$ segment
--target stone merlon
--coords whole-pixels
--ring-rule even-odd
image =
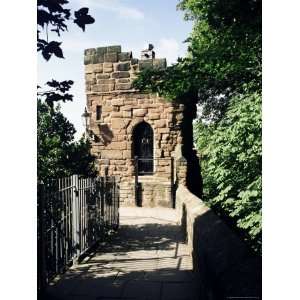
[[[84,64],[87,65],[100,64],[107,63],[111,63],[115,64],[123,62],[129,62],[132,70],[136,72],[141,71],[147,69],[165,69],[167,65],[166,58],[157,59],[153,59],[139,60],[132,57],[132,52],[122,52],[120,45],[114,45],[112,46],[85,49],[84,54]],[[121,69],[118,65],[117,70]]]

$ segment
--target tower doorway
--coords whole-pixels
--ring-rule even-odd
[[[133,133],[133,156],[138,158],[138,175],[153,175],[153,130],[151,126],[147,123],[143,121],[135,126]]]

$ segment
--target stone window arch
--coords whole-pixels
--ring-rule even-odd
[[[138,171],[139,175],[153,175],[153,167],[154,139],[154,135],[152,127],[147,122],[143,121],[143,122],[139,123],[134,127],[132,135],[133,139],[133,158],[138,157]]]

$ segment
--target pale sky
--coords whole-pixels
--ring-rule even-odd
[[[63,34],[61,39],[57,37],[52,38],[58,41],[62,41],[62,47],[65,59],[61,59],[53,57],[47,62],[38,54],[38,84],[42,86],[46,82],[54,78],[57,80],[73,80],[74,84],[71,92],[74,96],[73,102],[62,104],[62,111],[67,118],[73,123],[77,131],[76,138],[79,138],[82,134],[84,129],[82,125],[81,114],[83,113],[86,101],[84,82],[84,74],[83,55],[84,49],[110,45],[122,45],[122,51],[133,51],[133,56],[140,59],[140,51],[146,48],[150,42],[154,45],[157,58],[167,58],[168,65],[176,62],[177,58],[185,56],[187,45],[183,42],[188,36],[192,29],[192,23],[183,20],[183,12],[176,10],[177,0],[70,0],[70,6],[76,10],[82,7],[90,7],[89,13],[95,18],[95,23],[86,27],[85,33],[76,25],[70,22],[69,31]]]

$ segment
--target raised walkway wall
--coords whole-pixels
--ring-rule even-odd
[[[176,193],[176,207],[179,219],[186,236],[186,240],[193,259],[193,270],[199,274],[199,283],[202,287],[203,293],[203,299],[211,300],[236,299],[261,299],[261,257],[254,256],[249,250],[245,243],[199,198],[194,195],[187,189],[184,178],[185,172],[185,160],[183,156],[177,155],[176,159],[178,187]]]

